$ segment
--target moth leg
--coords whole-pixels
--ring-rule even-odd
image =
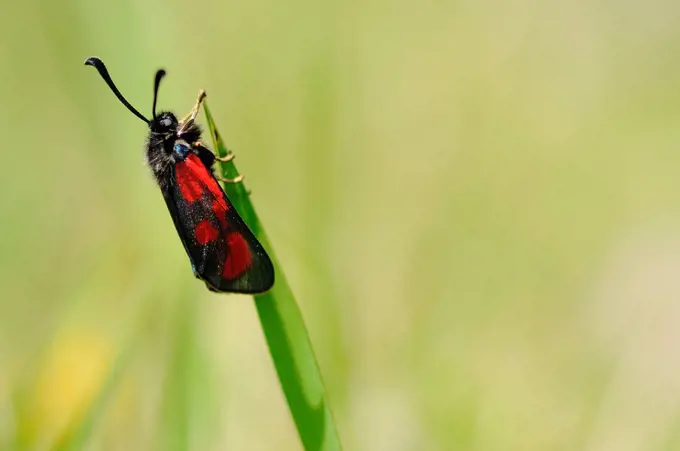
[[[215,155],[215,159],[218,161],[223,162],[228,162],[234,159],[236,154],[230,153],[223,157],[222,157]]]
[[[199,93],[195,104],[191,111],[180,121],[180,128],[177,134],[180,135],[193,124],[198,113],[201,105],[206,96],[205,90],[201,89]]]
[[[218,176],[215,178],[219,181],[226,183],[234,184],[239,183],[243,181],[245,176],[241,174],[236,177],[232,179],[229,179]]]
[[[221,157],[208,150],[203,144],[201,140],[198,140],[192,144],[193,149],[194,148],[200,148],[205,149],[212,153],[214,157],[215,160],[222,162],[228,162],[234,159],[236,155],[230,152],[226,155],[227,156]]]
[[[194,106],[190,112],[179,122],[182,124],[190,120],[192,121],[196,118],[199,109],[203,101],[207,95],[205,90],[201,89],[198,94],[196,102]]]

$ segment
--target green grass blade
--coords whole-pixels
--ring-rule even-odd
[[[317,450],[331,451],[342,449],[338,433],[330,408],[320,372],[303,318],[278,260],[259,220],[243,183],[225,184],[225,191],[236,208],[252,231],[267,250],[273,262],[276,274],[276,281],[273,289],[264,294],[255,296],[256,306],[270,352],[282,387],[304,448],[308,451]],[[229,153],[218,132],[206,101],[204,108],[215,151],[218,155],[224,157]],[[221,164],[222,175],[226,178],[233,178],[240,175],[232,161]]]

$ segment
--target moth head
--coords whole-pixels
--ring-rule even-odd
[[[175,115],[171,112],[161,112],[152,119],[149,123],[150,130],[154,133],[166,135],[174,135],[177,131],[178,125],[178,121]]]

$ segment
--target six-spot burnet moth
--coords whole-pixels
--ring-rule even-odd
[[[157,71],[154,83],[154,94],[151,120],[147,119],[124,98],[113,82],[104,64],[99,58],[91,57],[84,64],[94,66],[116,96],[133,114],[148,124],[150,130],[146,144],[146,159],[160,188],[180,238],[189,257],[195,276],[204,281],[210,290],[220,292],[261,293],[270,289],[274,282],[274,271],[272,263],[266,252],[234,208],[212,172],[214,160],[228,161],[234,154],[220,159],[201,143],[201,131],[195,120],[206,93],[202,89],[195,105],[185,118],[179,121],[173,113],[165,111],[156,114],[156,107],[159,85],[165,74],[164,70]],[[233,179],[224,182],[240,182],[240,179]]]

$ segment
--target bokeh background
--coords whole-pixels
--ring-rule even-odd
[[[300,303],[321,368],[344,447],[348,450],[676,450],[680,448],[680,7],[677,1],[424,1],[313,2],[227,1],[3,1],[0,17],[0,134],[3,143],[0,187],[0,448],[26,450],[51,449],[99,402],[99,392],[115,379],[108,398],[93,417],[90,438],[81,450],[301,450],[250,297],[211,294],[194,277],[159,192],[143,162],[144,124],[123,109],[93,69],[82,66],[86,56],[101,56],[124,95],[146,115],[151,109],[153,71],[167,68],[159,105],[183,115],[203,87],[227,145],[234,150],[255,204]]]

